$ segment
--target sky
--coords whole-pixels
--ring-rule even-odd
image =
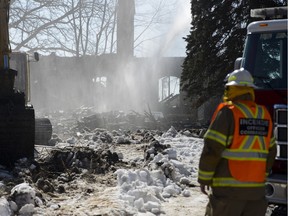
[[[148,33],[151,38],[154,33],[155,35],[155,39],[149,40],[143,44],[142,49],[135,50],[136,56],[151,56],[151,54],[165,56],[182,57],[186,56],[186,43],[183,37],[186,37],[189,33],[191,25],[191,5],[190,0],[177,0],[173,5],[171,0],[165,5],[166,9],[162,11],[165,12],[170,11],[166,14],[162,14],[162,23]],[[136,13],[142,13],[143,7],[139,9],[136,8]],[[161,35],[161,38],[156,36]],[[172,4],[169,6],[169,2]]]

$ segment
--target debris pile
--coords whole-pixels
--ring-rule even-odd
[[[0,202],[0,215],[12,215],[16,214],[23,215],[33,215],[34,209],[36,207],[41,207],[49,202],[45,198],[48,194],[54,196],[67,192],[68,184],[74,184],[79,180],[102,174],[106,174],[110,172],[111,177],[118,167],[124,167],[127,165],[119,160],[118,154],[106,148],[93,149],[88,147],[74,146],[67,144],[64,148],[57,147],[46,149],[47,154],[40,154],[43,156],[35,159],[37,161],[29,161],[25,159],[22,159],[17,162],[13,170],[5,170],[1,171],[2,194],[7,194],[7,199],[2,198]],[[116,180],[112,178],[104,183],[112,186],[116,184]]]
[[[126,213],[140,212],[158,215],[162,213],[161,203],[170,198],[181,194],[186,197],[191,195],[187,188],[194,186],[191,180],[191,176],[195,175],[195,170],[187,166],[180,161],[181,157],[169,142],[184,137],[191,141],[200,134],[201,130],[193,129],[177,130],[171,126],[168,131],[158,130],[149,130],[145,128],[138,128],[134,130],[128,130],[126,122],[124,128],[120,127],[118,123],[119,128],[110,130],[104,127],[97,127],[106,121],[92,123],[91,119],[97,118],[86,110],[78,113],[65,113],[61,112],[49,114],[48,118],[52,121],[54,133],[49,146],[35,146],[35,161],[30,161],[24,158],[17,162],[13,170],[7,170],[4,166],[0,171],[0,189],[3,196],[0,201],[0,215],[36,215],[36,211],[40,215],[50,211],[56,216],[70,209],[63,209],[59,203],[67,199],[72,200],[82,196],[84,199],[109,187],[119,188],[117,199],[124,203]],[[135,118],[131,116],[121,116],[122,120]],[[83,114],[88,114],[89,118],[83,118]],[[78,119],[82,119],[81,124]]]
[[[172,126],[178,130],[190,128],[190,129],[197,128],[201,128],[191,116],[182,114],[180,118],[177,114],[177,120],[171,117],[171,114],[167,115],[158,112],[144,111],[144,114],[141,114],[135,111],[131,111],[127,113],[120,111],[114,111],[99,113],[94,112],[92,107],[82,107],[78,109],[70,111],[61,111],[50,113],[48,117],[53,124],[53,131],[67,132],[67,124],[69,124],[70,130],[82,130],[91,131],[97,128],[104,128],[110,131],[119,129],[135,131],[139,129],[153,130],[157,130],[166,131]],[[70,122],[73,118],[74,122]],[[61,121],[58,121],[60,117]]]

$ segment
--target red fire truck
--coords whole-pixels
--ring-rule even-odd
[[[257,89],[255,89],[256,102],[265,106],[269,109],[274,121],[274,135],[276,139],[277,149],[277,154],[275,163],[267,181],[266,188],[266,195],[269,203],[275,205],[272,215],[286,215],[287,207],[287,25],[287,7],[279,7],[277,8],[268,8],[251,10],[251,16],[264,18],[264,20],[253,22],[248,25],[247,34],[243,56],[235,61],[235,69],[242,67],[251,72]]]

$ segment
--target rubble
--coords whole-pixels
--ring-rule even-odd
[[[141,122],[144,118],[138,114],[126,115],[120,112],[117,118],[113,115],[104,114],[100,122],[100,116],[84,109],[80,112],[54,112],[46,116],[51,120],[53,127],[53,134],[48,146],[39,145],[35,146],[35,160],[31,161],[24,158],[18,161],[13,170],[8,170],[4,167],[0,174],[0,192],[7,198],[0,202],[0,213],[5,212],[9,215],[33,215],[37,212],[43,212],[45,208],[50,208],[54,211],[64,211],[57,203],[57,197],[66,196],[77,191],[84,196],[97,192],[101,186],[119,187],[128,193],[120,195],[120,200],[127,201],[130,207],[124,210],[128,212],[131,206],[141,212],[149,212],[157,215],[162,213],[161,204],[165,199],[182,194],[187,197],[191,195],[185,188],[194,186],[186,176],[191,174],[178,160],[176,151],[168,144],[161,143],[157,138],[162,137],[166,139],[175,138],[181,133],[193,137],[199,132],[189,129],[178,130],[174,127],[170,127],[166,132],[156,129],[138,128],[135,123]],[[125,175],[134,176],[133,179],[125,179]],[[88,182],[93,182],[93,187],[89,186]],[[145,185],[150,186],[142,192]],[[131,123],[137,118],[141,120]],[[85,114],[90,116],[84,119]],[[128,146],[134,146],[130,150]],[[138,156],[134,156],[135,152]]]
[[[199,188],[194,189],[196,185],[198,163],[203,142],[200,136],[206,128],[190,128],[178,129],[171,125],[167,130],[139,128],[128,131],[126,123],[124,128],[112,129],[103,128],[86,125],[84,121],[79,125],[78,120],[83,118],[81,112],[73,113],[56,112],[49,115],[54,128],[51,144],[47,146],[39,145],[35,146],[35,158],[32,162],[24,158],[19,160],[11,171],[1,166],[0,173],[0,189],[2,196],[0,200],[0,215],[33,215],[38,216],[43,215],[47,216],[58,215],[138,215],[176,215],[175,211],[180,214],[191,214],[198,216],[203,215],[207,199],[206,195],[201,195]],[[172,206],[169,200],[174,200]],[[122,116],[122,121],[127,117]],[[181,205],[176,204],[181,200]]]

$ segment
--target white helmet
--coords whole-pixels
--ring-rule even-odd
[[[256,87],[253,82],[253,78],[250,73],[250,72],[246,70],[243,68],[235,70],[234,71],[226,76],[225,81],[227,78],[227,84],[226,82],[225,86],[242,86],[251,87],[255,88]]]

